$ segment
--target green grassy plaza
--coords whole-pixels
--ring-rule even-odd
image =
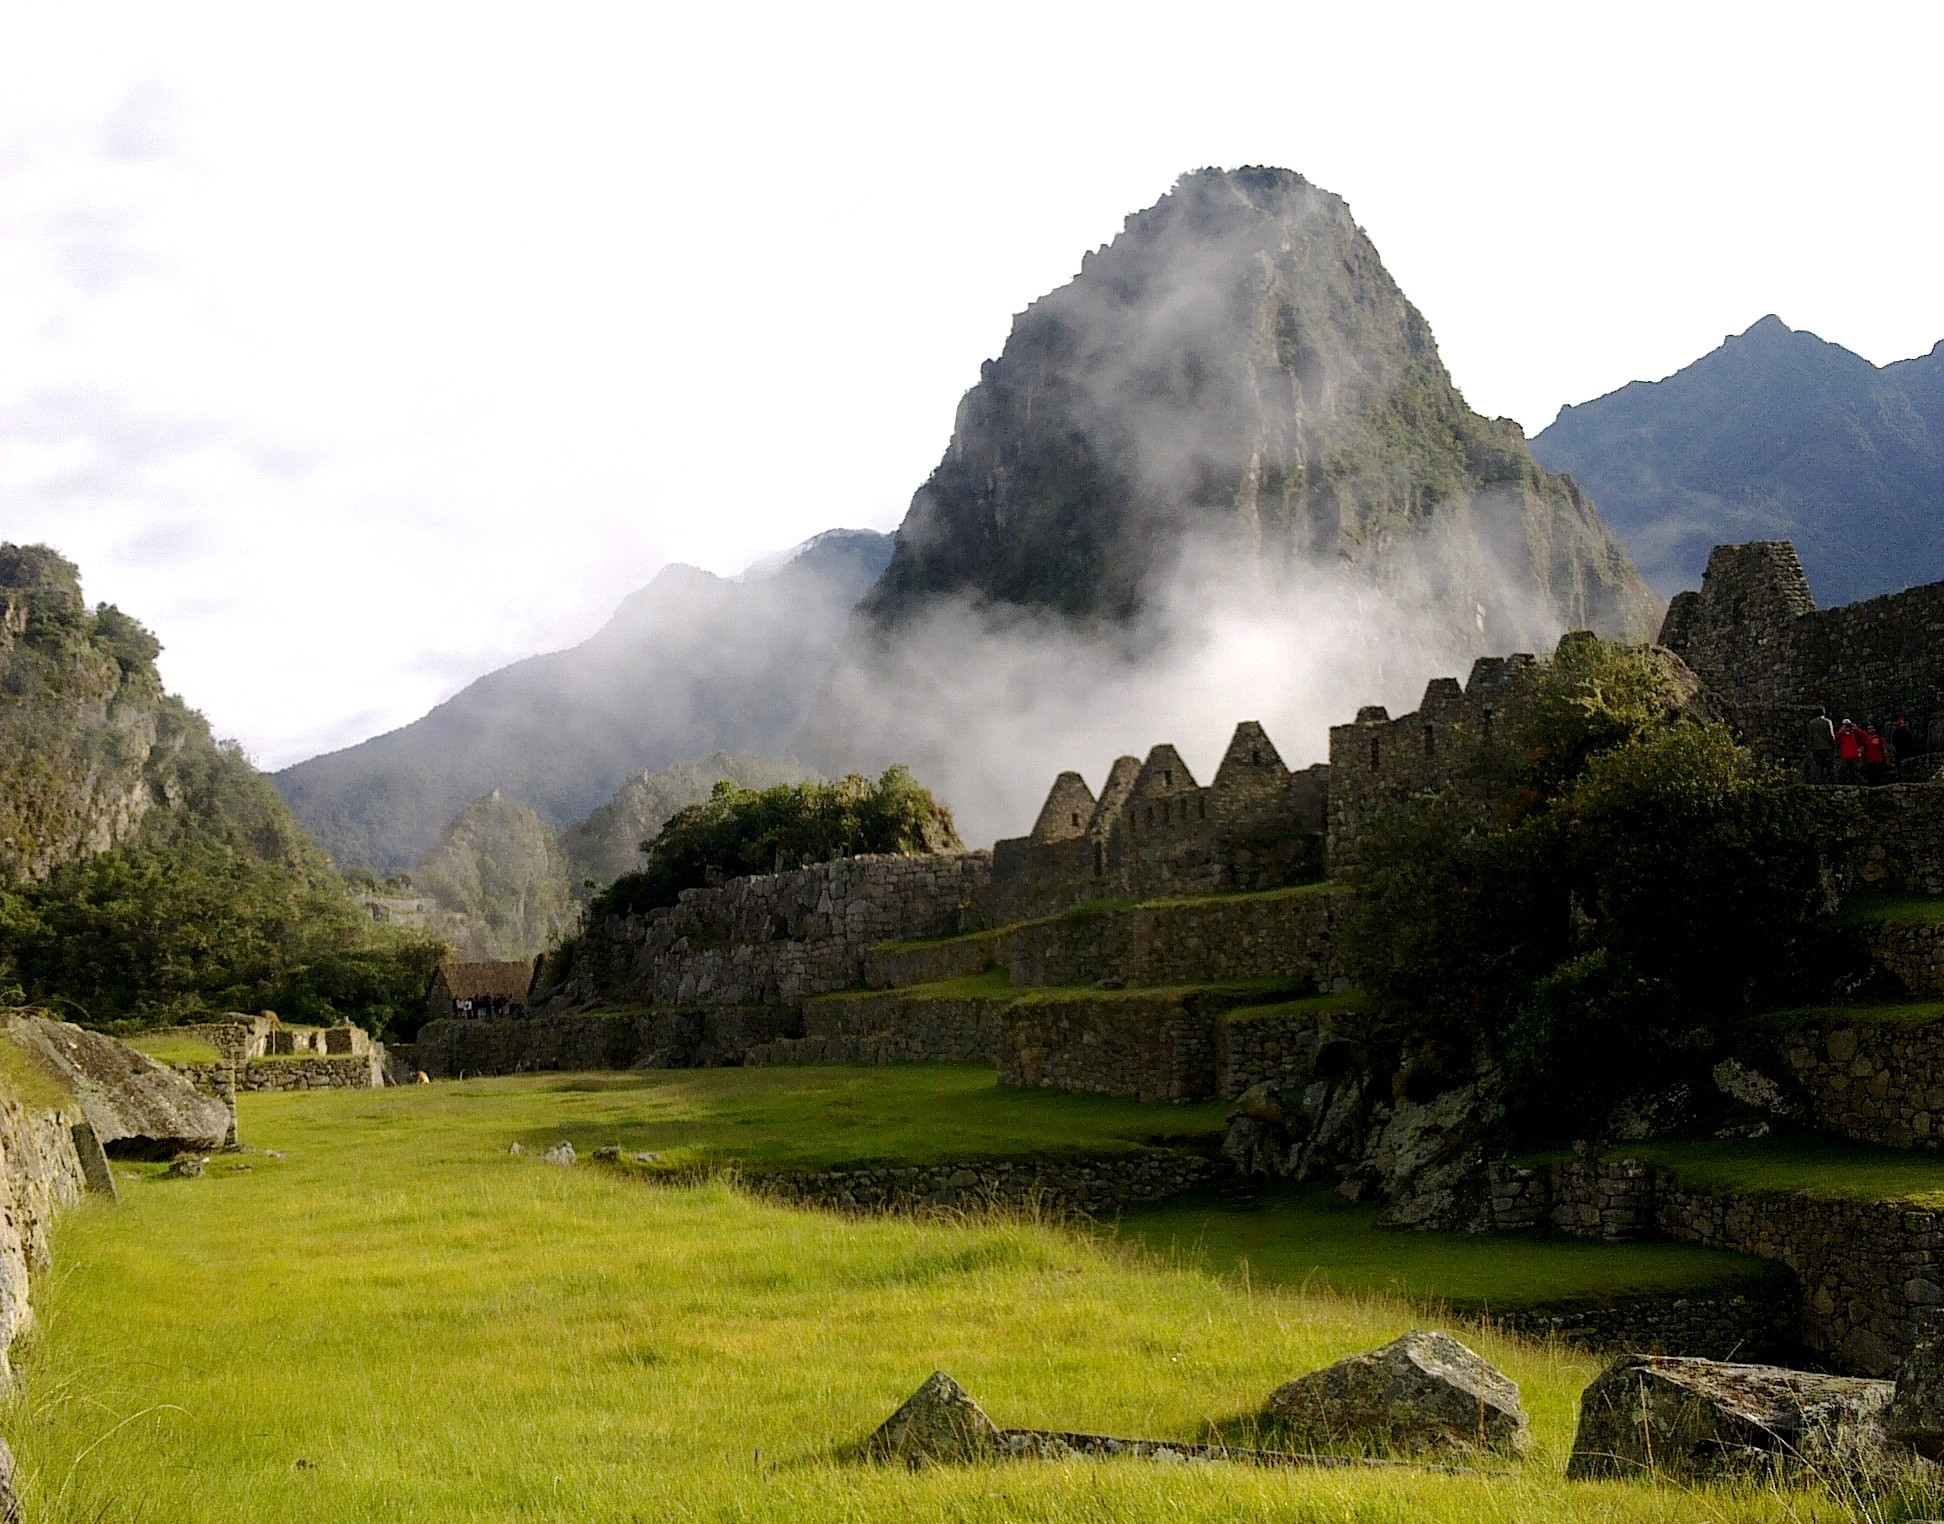
[[[1366,1212],[1296,1197],[1251,1216],[1223,1248],[1186,1202],[1132,1215],[1121,1228],[996,1219],[859,1219],[773,1205],[721,1181],[666,1187],[600,1164],[558,1169],[532,1152],[562,1137],[706,1159],[810,1166],[855,1158],[1116,1148],[1213,1124],[1220,1111],[998,1090],[987,1069],[918,1067],[534,1076],[385,1090],[245,1094],[240,1123],[251,1153],[216,1156],[202,1179],[164,1179],[160,1166],[121,1164],[122,1204],[90,1198],[59,1222],[53,1268],[36,1280],[39,1333],[15,1347],[21,1382],[2,1415],[34,1521],[614,1520],[1503,1521],[1816,1520],[1844,1515],[1812,1495],[1562,1482],[1578,1395],[1599,1359],[1456,1325],[1521,1384],[1537,1441],[1528,1458],[1459,1476],[1409,1470],[1284,1472],[1095,1461],[896,1471],[851,1463],[845,1453],[934,1369],[951,1370],[1003,1422],[1179,1439],[1241,1433],[1275,1384],[1419,1324],[1454,1321],[1428,1302],[1492,1300],[1524,1276],[1532,1293],[1706,1281],[1742,1263],[1653,1245],[1522,1245],[1488,1269],[1488,1243],[1377,1232]]]

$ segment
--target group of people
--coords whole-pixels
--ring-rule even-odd
[[[1838,725],[1824,708],[1819,708],[1808,727],[1807,773],[1810,781],[1820,783],[1876,785],[1892,781],[1899,758],[1912,757],[1924,749],[1907,716],[1897,715],[1894,720],[1871,718],[1859,723],[1845,716]]]
[[[523,1003],[504,995],[494,995],[466,998],[456,998],[452,1003],[455,1016],[459,1018],[502,1016],[509,1014],[522,1015],[526,1012]]]

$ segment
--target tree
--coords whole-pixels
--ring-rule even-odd
[[[962,849],[949,811],[900,764],[887,769],[875,783],[860,775],[751,790],[727,779],[717,782],[708,801],[676,812],[653,839],[643,843],[644,867],[614,880],[589,906],[590,919],[674,905],[681,891],[721,878],[782,871],[842,857],[875,853],[906,854]]]

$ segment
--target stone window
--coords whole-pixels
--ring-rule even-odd
[[[1163,774],[1165,787],[1172,787],[1172,774],[1171,770],[1164,770]]]
[[[1259,748],[1252,747],[1250,753],[1250,761],[1251,765],[1261,765],[1261,760]]]
[[[1205,821],[1207,817],[1206,802],[1206,795],[1198,796],[1197,802],[1198,808],[1198,818]]]
[[[1071,824],[1076,828],[1082,825],[1080,814],[1077,811],[1071,814]]]
[[[1434,757],[1436,753],[1436,741],[1435,726],[1426,723],[1423,727],[1423,738],[1424,756],[1428,759]]]
[[[1369,742],[1369,766],[1373,771],[1379,768],[1381,759],[1381,741],[1379,737],[1373,735]]]

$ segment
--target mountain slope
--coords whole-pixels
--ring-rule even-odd
[[[467,802],[495,789],[530,805],[556,830],[591,813],[632,774],[720,750],[779,754],[786,749],[842,635],[849,612],[890,555],[888,537],[867,531],[833,531],[808,542],[784,561],[734,581],[675,564],[624,602],[604,628],[580,646],[515,663],[480,679],[413,724],[336,753],[307,760],[274,776],[297,817],[339,862],[393,873],[419,859]]]
[[[1819,603],[1840,604],[1944,577],[1944,342],[1923,356],[1882,367],[1770,315],[1675,374],[1657,382],[1636,382],[1580,406],[1568,406],[1533,442],[1533,453],[1551,469],[1570,472],[1595,498],[1654,586],[1665,594],[1698,585],[1710,546],[1723,542],[1785,538],[1796,542]]]
[[[1308,625],[1314,648],[1282,638],[1253,675],[1225,666],[1241,715],[1278,708],[1291,684],[1286,664],[1332,668],[1330,705],[1397,693],[1477,653],[1539,646],[1571,626],[1640,637],[1652,632],[1660,607],[1579,489],[1536,465],[1516,424],[1474,414],[1450,381],[1426,321],[1402,294],[1342,200],[1284,169],[1191,173],[1060,287],[1018,315],[1003,352],[962,401],[945,458],[913,498],[888,569],[866,599],[799,749],[825,770],[904,759],[945,790],[976,831],[988,819],[961,749],[1006,692],[1064,688],[1041,705],[1049,726],[1097,730],[1059,718],[1128,671],[1201,638],[1212,612]],[[984,682],[985,698],[966,691],[963,669],[1011,661],[1023,625],[1036,649],[1094,641],[1101,661],[1034,659],[1031,680]],[[1122,694],[1150,737],[1161,735],[1183,709],[1136,683]],[[1328,715],[1320,698],[1299,716],[1319,751]],[[948,639],[922,639],[944,617],[957,621]]]

